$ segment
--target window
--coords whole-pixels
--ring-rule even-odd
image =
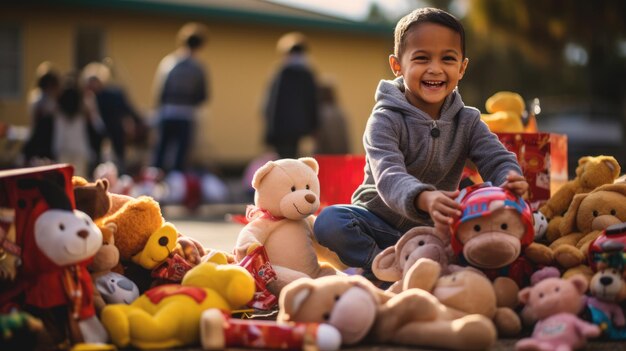
[[[101,28],[91,27],[79,27],[77,30],[75,40],[75,67],[78,72],[87,64],[94,61],[100,61],[105,57],[104,52],[104,33]]]
[[[0,98],[9,97],[15,98],[19,96],[22,83],[22,51],[21,39],[22,34],[18,25],[4,24],[0,24]]]

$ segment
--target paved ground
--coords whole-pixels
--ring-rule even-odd
[[[165,219],[174,224],[181,233],[188,235],[199,240],[205,247],[227,251],[232,251],[239,231],[242,227],[242,225],[229,220],[227,214],[243,214],[245,210],[245,205],[233,204],[235,205],[221,205],[203,206],[192,214],[188,213],[184,208],[169,206],[163,209]],[[626,342],[606,342],[594,341],[587,346],[586,350],[626,350]],[[350,350],[385,351],[426,350],[428,349],[420,349],[390,346],[360,346],[350,348]],[[508,350],[514,350],[515,339],[500,339],[491,350],[495,351]],[[198,349],[184,349],[187,350],[200,350]]]

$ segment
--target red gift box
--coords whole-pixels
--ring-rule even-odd
[[[529,184],[529,190],[527,200],[533,210],[535,210],[548,200],[568,179],[567,150],[567,136],[553,133],[495,133],[508,150],[515,153],[522,169],[524,176]],[[472,182],[481,181],[478,175],[467,168],[466,175],[470,175]]]
[[[365,155],[315,155],[314,157],[317,161],[319,165],[318,177],[320,184],[320,208],[335,204],[350,204],[352,194],[363,181],[364,177]]]

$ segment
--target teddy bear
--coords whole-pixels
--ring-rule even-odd
[[[626,319],[622,308],[621,303],[626,300],[626,283],[621,269],[608,267],[596,272],[591,279],[589,288],[591,296],[587,299],[587,305],[591,312],[591,320],[602,328],[603,334],[612,339],[617,339],[622,340],[626,339]]]
[[[480,314],[472,314],[459,317],[458,313],[440,302],[435,296],[422,289],[409,289],[397,294],[384,291],[376,287],[363,276],[326,276],[315,279],[307,278],[299,279],[287,285],[281,292],[279,299],[279,312],[277,318],[278,322],[303,322],[328,323],[339,330],[343,345],[352,345],[360,343],[377,344],[394,344],[418,347],[431,347],[455,350],[478,350],[487,349],[496,341],[496,330],[491,320]]]
[[[511,337],[520,334],[522,327],[520,319],[513,309],[517,306],[517,298],[514,302],[502,301],[502,297],[517,296],[518,292],[517,286],[508,279],[498,278],[493,283],[477,270],[469,269],[459,270],[449,274],[440,274],[443,266],[434,260],[427,258],[419,258],[407,272],[404,282],[403,290],[417,288],[425,290],[431,293],[442,303],[454,311],[458,311],[458,316],[478,313],[492,320],[497,328],[499,335]]]
[[[119,347],[133,346],[141,349],[172,348],[197,344],[200,340],[200,320],[202,312],[210,308],[218,308],[228,313],[234,309],[242,306],[252,299],[255,290],[254,279],[245,269],[236,265],[225,265],[207,261],[195,266],[185,274],[181,284],[170,284],[157,286],[147,291],[129,305],[123,304],[109,304],[102,310],[101,319],[115,345]]]
[[[585,295],[588,285],[586,278],[579,275],[575,275],[567,279],[557,278],[545,278],[533,286],[522,289],[519,293],[519,298],[538,320],[535,326],[531,337],[519,340],[516,344],[516,350],[563,350],[578,349],[584,347],[588,338],[599,336],[601,332],[599,327],[577,317],[585,307]]]
[[[102,245],[96,253],[91,263],[88,264],[87,268],[91,276],[92,282],[96,286],[96,282],[98,278],[107,274],[119,264],[119,251],[115,244],[114,235],[117,229],[116,225],[112,222],[101,228],[102,238]],[[102,309],[107,304],[96,287],[93,291],[94,294],[93,299],[97,314],[99,315]]]
[[[313,235],[314,214],[320,206],[319,194],[318,163],[314,158],[306,157],[297,159],[283,159],[268,162],[257,170],[253,176],[252,185],[255,190],[254,207],[250,207],[246,215],[249,222],[239,233],[234,250],[237,261],[241,261],[253,249],[260,245],[264,246],[269,260],[278,278],[267,287],[276,297],[285,285],[294,280],[305,277],[317,278],[323,276],[340,274],[335,267],[346,268],[334,253],[318,244]],[[335,265],[326,263],[319,264],[320,259]]]
[[[115,225],[116,237],[115,244],[120,253],[120,265],[111,269],[115,272],[124,274],[139,286],[141,292],[145,291],[155,283],[151,276],[151,271],[161,264],[178,262],[182,261],[187,269],[201,262],[204,256],[208,255],[212,252],[205,249],[197,240],[179,233],[173,224],[164,221],[159,203],[149,196],[134,197],[112,193],[108,189],[108,181],[104,179],[99,179],[92,183],[87,182],[84,178],[74,176],[72,180],[74,192],[78,208],[83,209],[90,213],[101,230],[106,232],[110,225]],[[111,204],[107,212],[106,203]]]
[[[560,225],[561,237],[552,243],[549,248],[554,251],[555,260],[561,267],[590,275],[590,268],[585,265],[589,246],[593,240],[599,237],[604,229],[612,225],[626,222],[626,183],[604,184],[590,192],[575,195]],[[573,273],[565,271],[565,277]]]
[[[626,222],[608,227],[590,246],[588,261],[595,272],[590,281],[589,288],[590,296],[587,301],[587,306],[590,312],[592,322],[601,327],[603,335],[613,340],[626,340],[626,320],[622,305],[626,298],[626,282],[624,276],[625,261],[624,257],[625,245],[623,236],[626,231]]]
[[[372,263],[372,271],[377,278],[383,281],[394,282],[387,290],[391,292],[398,293],[402,291],[403,283],[403,279],[410,268],[419,258],[429,258],[437,262],[441,265],[442,274],[447,274],[450,272],[449,267],[449,263],[453,258],[453,253],[440,237],[436,235],[434,227],[423,226],[412,228],[403,235],[394,246],[389,247],[380,252],[374,259]]]
[[[562,185],[538,210],[548,219],[548,227],[546,231],[546,240],[551,243],[558,239],[561,235],[559,228],[562,218],[569,207],[575,195],[582,193],[587,193],[602,185],[612,183],[619,175],[621,171],[621,167],[615,158],[611,156],[599,155],[601,156],[585,156],[580,158],[575,173],[575,178]]]

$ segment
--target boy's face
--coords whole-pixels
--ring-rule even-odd
[[[426,22],[417,24],[410,28],[404,40],[404,51],[398,56],[390,55],[390,65],[395,77],[403,76],[404,80],[406,98],[413,105],[435,118],[439,117],[440,110],[445,98],[454,90],[464,73],[468,63],[468,58],[463,59],[460,34],[447,27],[438,24]]]

